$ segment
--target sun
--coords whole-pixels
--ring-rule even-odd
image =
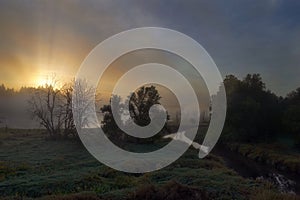
[[[55,77],[48,76],[42,75],[40,75],[36,77],[34,82],[35,87],[42,87],[49,86],[49,85],[53,86],[54,89],[60,89],[61,87],[60,83],[55,78]]]
[[[41,77],[40,77],[36,79],[35,84],[37,86],[43,86],[51,84],[50,83],[48,80]]]

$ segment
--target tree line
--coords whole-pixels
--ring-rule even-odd
[[[226,141],[257,142],[266,142],[271,141],[279,137],[288,137],[293,139],[296,145],[300,146],[300,88],[291,92],[285,97],[278,96],[266,88],[266,86],[259,74],[248,74],[245,78],[239,79],[233,75],[226,76],[224,80],[224,85],[226,90],[227,102],[227,114],[221,140]],[[79,101],[83,101],[79,104],[85,105],[81,108],[80,112],[84,113],[87,106],[92,103],[90,99],[94,98],[95,89],[88,86],[85,81],[75,82],[74,81],[64,85],[61,89],[56,89],[54,85],[46,85],[42,87],[34,88],[28,88],[24,87],[17,91],[7,88],[3,85],[0,86],[0,96],[12,96],[21,93],[26,93],[30,94],[29,109],[31,116],[40,122],[47,132],[50,137],[57,138],[77,137],[77,132],[75,126],[75,121],[82,127],[87,123],[87,119],[82,116],[74,117],[72,111],[72,104],[74,100]],[[129,112],[125,116],[123,112],[114,117],[132,118],[134,123],[144,126],[150,123],[150,118],[148,114],[150,107],[155,104],[160,104],[161,97],[157,89],[153,86],[142,87],[127,98],[126,103],[129,103]],[[109,104],[96,109],[103,115],[101,125],[105,132],[109,134],[109,137],[116,139],[123,139],[127,136],[124,134],[119,134],[120,131],[112,115],[111,103],[117,104],[122,107],[124,104],[118,96],[112,96]],[[76,89],[81,96],[74,99],[72,94]],[[166,125],[162,131],[168,131]]]
[[[280,137],[289,137],[294,139],[296,145],[300,145],[300,88],[297,89],[291,92],[285,97],[278,96],[269,90],[266,89],[266,86],[259,74],[249,74],[241,80],[233,75],[228,75],[224,80],[227,98],[227,113],[226,120],[222,136],[222,140],[250,142],[268,142]]]

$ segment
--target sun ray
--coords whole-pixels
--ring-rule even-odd
[[[56,74],[52,73],[53,74],[47,73],[45,74],[38,74],[34,79],[34,86],[37,87],[43,87],[51,85],[52,86],[56,89],[60,89],[62,87],[61,80],[59,80]]]

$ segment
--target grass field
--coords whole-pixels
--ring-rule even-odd
[[[0,196],[4,199],[19,199],[30,198],[53,199],[167,199],[278,199],[296,199],[298,197],[279,194],[272,185],[266,182],[246,179],[242,178],[235,172],[227,168],[221,158],[211,155],[201,161],[197,156],[197,150],[189,149],[181,158],[171,165],[159,171],[143,174],[129,174],[116,171],[105,166],[92,157],[85,149],[79,141],[73,140],[62,140],[58,141],[46,140],[42,131],[36,130],[10,130],[6,133],[1,129],[0,136]]]
[[[232,144],[232,143],[227,147],[232,151],[234,151],[239,153],[249,159],[272,166],[280,170],[300,174],[300,153],[293,149],[291,149],[286,145],[284,145],[279,143],[263,144],[265,143],[253,144],[236,144],[238,143]]]

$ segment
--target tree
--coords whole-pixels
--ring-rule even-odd
[[[295,143],[299,148],[300,146],[300,88],[297,88],[297,89],[288,94],[283,103],[284,105],[284,113],[282,117],[283,124],[284,126],[284,130],[295,139]]]
[[[113,116],[112,111],[111,104],[119,105],[122,106],[121,97],[116,95],[112,95],[112,96],[110,99],[110,104],[108,105],[104,105],[104,106],[100,108],[100,110],[103,114],[102,127],[105,132],[107,132],[119,130],[119,127],[118,127],[114,118],[117,117],[121,118],[121,114],[120,112],[118,116]]]
[[[74,82],[73,82],[66,84],[62,87],[61,92],[64,98],[64,103],[61,108],[63,111],[63,132],[64,137],[68,137],[70,134],[75,137],[77,137],[77,133],[76,128],[74,123],[74,119],[72,109],[72,97],[74,89]]]
[[[133,93],[131,97],[129,99],[129,105],[130,115],[134,120],[134,121],[137,125],[144,126],[148,125],[150,122],[149,111],[151,107],[155,104],[160,104],[160,101],[161,97],[158,92],[155,86],[146,87],[142,86],[137,92]]]
[[[156,104],[160,104],[161,97],[159,94],[157,89],[153,86],[146,87],[142,86],[138,91],[133,93],[126,99],[125,103],[129,105],[129,113],[124,113],[123,111],[124,105],[121,100],[121,97],[113,95],[110,100],[110,105],[105,105],[100,109],[103,114],[102,127],[109,137],[118,140],[126,140],[136,142],[142,142],[141,140],[148,142],[152,142],[154,138],[146,139],[140,139],[129,136],[124,134],[125,133],[120,133],[120,130],[116,123],[115,117],[121,118],[124,124],[126,124],[126,119],[131,118],[133,119],[134,123],[140,126],[147,126],[151,121],[149,114],[149,111],[152,106]],[[117,116],[113,116],[111,106],[111,104],[118,105],[120,109]],[[162,131],[165,131],[166,125],[165,125]],[[169,120],[169,116],[167,114],[167,120]]]
[[[223,137],[231,140],[248,141],[270,140],[276,136],[281,130],[281,114],[282,110],[279,105],[279,99],[276,95],[265,89],[265,85],[262,80],[259,74],[255,74],[251,75],[249,74],[242,80],[237,79],[234,75],[226,76],[224,82],[227,98],[227,115],[225,124]]]
[[[55,83],[58,82],[54,80],[52,85],[46,85],[42,87],[37,88],[34,92],[29,103],[30,107],[30,111],[33,117],[40,121],[41,125],[46,129],[50,137],[56,139],[61,137],[66,138],[70,135],[74,137],[78,137],[76,129],[75,122],[78,128],[86,127],[90,122],[88,116],[92,111],[91,110],[95,91],[94,88],[88,85],[87,81],[81,80],[73,81],[64,85],[61,89],[55,89]],[[73,114],[73,105],[76,112]]]
[[[40,87],[36,90],[32,96],[31,100],[29,100],[30,110],[31,113],[33,118],[35,118],[39,120],[41,125],[45,128],[50,136],[50,137],[55,138],[59,137],[61,132],[61,128],[63,123],[63,113],[61,107],[63,101],[63,97],[58,89],[54,89],[54,85],[45,85],[44,87]]]
[[[8,96],[12,96],[16,93],[14,89],[12,88],[6,88],[4,84],[1,84],[0,87],[0,95],[1,97]]]
[[[96,89],[92,86],[89,85],[87,80],[75,80],[73,84],[73,89],[72,87],[73,94],[72,99],[69,100],[69,102],[72,102],[73,108],[76,112],[73,113],[74,123],[75,123],[77,128],[80,129],[84,127],[87,127],[94,123],[94,125],[98,122],[92,121],[91,120],[91,115],[93,115],[93,109],[95,105],[92,103],[94,103],[93,99],[99,95],[95,95],[96,93]],[[96,99],[95,103],[97,104],[98,99]]]

